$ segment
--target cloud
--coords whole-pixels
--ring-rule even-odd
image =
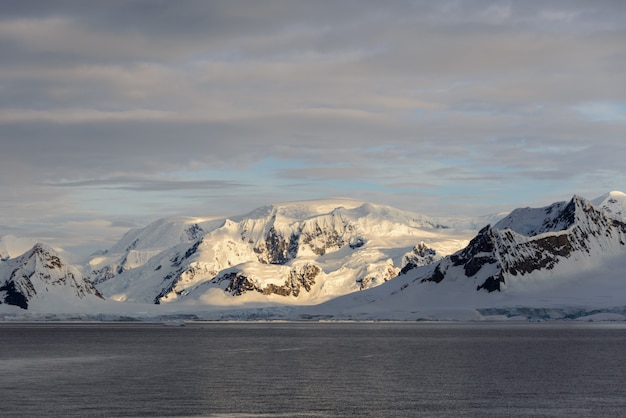
[[[619,102],[603,101],[595,102],[587,102],[573,107],[573,109],[580,113],[584,117],[592,121],[601,122],[611,122],[626,123],[626,102]]]
[[[361,168],[343,167],[309,167],[307,168],[295,168],[278,170],[278,176],[283,178],[292,179],[310,180],[314,181],[333,180],[339,179],[344,180],[355,180],[368,178],[367,171]]]
[[[209,189],[229,189],[245,187],[245,184],[224,180],[180,180],[162,179],[138,178],[119,176],[119,177],[73,181],[54,182],[44,183],[48,186],[67,188],[85,188],[142,191],[150,192],[159,191],[204,190]]]
[[[47,2],[4,2],[0,4],[0,191],[0,223],[30,230],[61,221],[120,218],[126,210],[131,222],[187,210],[244,211],[269,202],[347,194],[417,210],[431,208],[462,193],[472,210],[481,210],[474,202],[484,197],[483,211],[516,193],[528,202],[564,192],[620,190],[625,182],[623,132],[626,63],[624,2],[550,1],[543,2],[457,1],[427,2],[399,1],[384,4],[373,1],[316,2],[302,1],[190,1],[174,4],[146,1],[84,3],[58,0]]]

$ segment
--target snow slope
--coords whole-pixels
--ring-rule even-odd
[[[476,319],[491,314],[519,314],[522,307],[561,309],[574,307],[607,308],[626,305],[626,222],[583,198],[575,196],[568,202],[559,202],[544,208],[516,210],[493,226],[484,227],[467,247],[433,264],[416,269],[378,288],[340,297],[321,305],[308,308],[300,313],[302,317],[366,319],[413,319],[417,318],[458,319]]]
[[[129,231],[114,247],[91,257],[83,270],[92,274],[108,300],[104,302],[96,289],[66,259],[63,253],[40,243],[17,257],[14,238],[2,240],[10,250],[0,263],[0,319],[36,318],[83,319],[163,318],[186,319],[386,319],[413,320],[417,319],[464,320],[580,318],[587,321],[626,318],[626,221],[623,216],[626,194],[612,192],[591,201],[575,196],[569,202],[558,202],[542,208],[518,208],[505,217],[492,216],[493,223],[477,231],[458,230],[450,225],[481,225],[480,220],[446,220],[430,218],[384,206],[348,200],[331,200],[288,203],[260,208],[248,214],[229,218],[166,218],[140,229]]]
[[[595,205],[601,208],[607,212],[619,217],[626,218],[626,194],[622,192],[618,191],[612,191],[590,201]]]
[[[131,231],[118,243],[105,253],[94,255],[87,265],[91,278],[104,295],[115,300],[154,303],[182,302],[192,304],[214,304],[225,305],[264,301],[293,304],[316,303],[347,293],[379,285],[393,278],[406,266],[412,267],[433,261],[460,248],[466,244],[475,231],[457,230],[442,225],[441,221],[387,206],[342,199],[295,202],[263,207],[241,216],[207,221],[201,221],[184,218],[163,219],[140,230]]]
[[[102,296],[90,282],[85,279],[77,269],[67,264],[54,249],[43,244],[36,244],[35,246],[20,256],[0,262],[0,304],[17,306],[23,309],[27,309],[33,304],[50,303],[55,305],[69,307],[80,300],[86,299],[91,301],[102,300]]]

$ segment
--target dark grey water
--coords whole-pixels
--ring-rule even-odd
[[[174,328],[153,324],[0,324],[0,416],[318,416],[323,417],[502,416],[624,416],[626,409],[626,325],[530,324],[320,323],[249,323],[241,324],[207,323]]]

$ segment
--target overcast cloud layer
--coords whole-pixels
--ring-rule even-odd
[[[0,234],[32,235],[72,249],[118,238],[130,227],[173,214],[200,215],[239,214],[261,205],[282,201],[341,196],[373,201],[429,214],[478,214],[567,199],[574,193],[593,198],[610,190],[626,190],[626,1],[179,1],[145,1],[2,1],[0,9]]]

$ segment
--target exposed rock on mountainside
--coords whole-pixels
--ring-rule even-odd
[[[539,209],[517,209],[492,227],[488,226],[482,229],[466,248],[440,261],[426,277],[417,277],[423,282],[429,281],[438,283],[447,279],[458,280],[467,279],[475,281],[477,290],[485,290],[489,292],[500,290],[510,282],[522,280],[536,272],[549,271],[559,267],[585,266],[590,264],[591,260],[626,252],[626,223],[610,215],[582,198],[575,196],[571,201],[558,203]]]
[[[383,285],[354,294],[339,297],[318,305],[301,309],[297,314],[297,318],[372,319],[398,319],[481,320],[493,315],[499,320],[525,318],[530,320],[575,318],[599,313],[622,312],[626,301],[626,221],[613,211],[609,212],[575,195],[570,201],[557,203],[543,208],[522,208],[516,210],[493,225],[482,228],[466,247],[429,265],[414,268]],[[626,201],[613,193],[615,207]]]
[[[94,256],[89,264],[92,280],[104,294],[117,300],[129,300],[156,303],[203,298],[204,293],[217,289],[231,296],[241,296],[251,292],[259,295],[297,298],[310,303],[381,284],[397,275],[401,265],[421,265],[435,259],[436,250],[458,249],[470,235],[471,231],[456,232],[420,215],[374,204],[343,200],[338,202],[328,201],[301,202],[260,208],[246,215],[229,219],[204,221],[176,218],[172,221],[162,220],[139,231],[130,232],[109,251]],[[425,241],[433,248],[415,247],[415,242]],[[415,253],[403,262],[402,257],[412,249]]]
[[[66,298],[71,303],[72,299],[96,298],[103,299],[99,291],[74,268],[68,265],[60,257],[52,248],[41,244],[36,244],[33,248],[21,256],[7,260],[0,265],[0,278],[4,278],[4,282],[0,282],[0,303],[18,306],[26,310],[33,301],[44,299],[53,296]]]
[[[302,289],[309,292],[315,283],[315,278],[322,272],[321,268],[314,264],[305,264],[291,269],[287,278],[284,283],[279,285],[272,283],[265,284],[254,281],[242,274],[234,272],[227,273],[211,282],[219,284],[223,282],[227,283],[225,291],[233,295],[241,295],[248,291],[255,291],[265,295],[269,295],[274,294],[282,296],[291,296],[298,297]]]
[[[577,197],[542,208],[520,208],[501,218],[476,232],[443,226],[456,225],[383,206],[344,200],[300,202],[260,208],[246,215],[227,219],[167,218],[128,233],[109,250],[92,255],[83,269],[98,281],[98,290],[64,259],[62,253],[39,243],[26,252],[17,249],[25,243],[12,237],[0,239],[3,251],[0,266],[0,315],[13,315],[19,307],[40,312],[71,312],[74,306],[91,313],[106,305],[110,312],[118,312],[118,301],[170,304],[170,311],[201,312],[194,309],[240,308],[234,315],[249,315],[250,307],[276,304],[277,312],[293,311],[296,318],[347,318],[378,319],[479,318],[483,315],[522,312],[554,312],[623,312],[626,269],[626,223],[622,209],[626,207],[626,194],[612,192],[592,201]],[[164,312],[165,307],[127,304],[128,308]],[[459,222],[475,225],[480,221],[467,218]],[[101,304],[102,294],[112,301]],[[292,305],[308,305],[297,309]]]
[[[400,274],[405,274],[414,268],[434,263],[442,258],[434,249],[430,248],[423,242],[415,246],[411,252],[406,253],[403,257]]]
[[[615,216],[623,218],[626,218],[626,194],[622,192],[618,191],[611,191],[591,201],[594,205]]]

